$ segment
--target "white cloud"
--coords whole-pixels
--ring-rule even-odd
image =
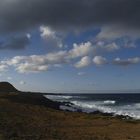
[[[64,64],[68,64],[72,65],[77,68],[81,68],[89,66],[91,64],[91,60],[90,58],[94,56],[93,61],[94,64],[98,65],[102,65],[108,63],[106,58],[103,57],[98,54],[98,51],[102,52],[111,52],[117,50],[121,48],[114,42],[106,42],[103,40],[96,40],[98,41],[94,43],[89,41],[87,42],[78,44],[74,43],[73,46],[74,47],[70,50],[61,50],[50,53],[49,53],[42,55],[38,55],[20,56],[16,56],[10,59],[0,61],[0,72],[6,71],[9,67],[14,67],[17,72],[22,73],[36,73],[40,72],[47,71],[52,68],[61,68]],[[139,63],[140,59],[137,57],[132,59],[130,58],[127,59],[129,60],[122,60],[118,59],[118,58],[113,61],[113,64],[120,65],[126,65]],[[49,35],[49,36],[53,36],[55,33],[56,32],[51,32],[48,28],[48,31],[45,27],[44,31],[45,30],[42,34],[42,36]],[[80,62],[79,60],[76,64],[77,59],[80,59]],[[126,39],[126,42],[129,42],[129,40],[127,41]]]
[[[47,65],[37,65],[29,63],[21,63],[23,64],[19,64],[16,68],[16,70],[20,73],[35,73],[43,71],[47,71],[49,68],[49,66]]]
[[[122,59],[118,58],[114,59],[113,64],[118,65],[125,66],[133,64],[137,64],[140,63],[140,58],[138,57],[133,57],[135,58],[131,58],[120,60]]]
[[[26,34],[26,35],[29,40],[31,38],[31,34],[29,33]]]
[[[102,25],[101,30],[97,36],[96,35],[95,41],[97,41],[95,45],[97,45],[94,48],[95,55],[101,55],[101,54],[106,52],[110,52],[110,53],[118,50],[121,49],[135,48],[137,47],[137,43],[136,42],[140,35],[140,33],[139,31],[134,29],[135,30],[130,29],[127,27],[123,27],[123,28],[118,25],[111,25],[109,26],[103,26]]]
[[[23,62],[27,57],[25,56],[16,56],[11,59],[6,60],[2,61],[1,62],[1,63],[11,66],[16,66],[18,64]]]
[[[92,43],[90,42],[87,42],[79,44],[74,43],[73,46],[73,50],[72,48],[69,52],[69,57],[73,58],[85,56],[92,52],[93,50]]]
[[[54,47],[57,47],[62,48],[63,46],[62,40],[60,36],[61,35],[59,35],[54,31],[50,28],[46,26],[42,26],[40,27],[41,37],[48,43],[46,44],[50,45]]]
[[[63,63],[64,64],[67,64],[71,62],[71,60],[76,59],[74,58],[82,57],[83,55],[91,53],[92,48],[92,44],[89,42],[85,42],[87,43],[81,43],[80,45],[74,44],[73,48],[71,50],[67,51],[59,51],[42,55],[38,55],[22,56],[16,56],[11,59],[10,59],[3,61],[2,60],[3,65],[12,66],[14,66],[17,72],[18,71],[20,73],[29,73],[33,72],[34,73],[43,71],[47,71],[49,68],[56,67],[61,67]],[[90,59],[87,55],[86,57],[83,57],[79,63],[78,61],[75,65],[75,67],[84,67],[89,65],[90,63]],[[52,34],[49,32],[45,33],[48,34]]]
[[[46,55],[46,59],[50,65],[50,63],[53,64],[57,64],[66,63],[70,60],[68,60],[68,56],[67,51],[57,51],[59,52],[51,53],[50,53]]]
[[[115,43],[114,41],[110,42],[101,40],[99,40],[95,43],[89,41],[84,43],[77,44],[75,43],[74,42],[73,47],[70,51],[69,49],[68,55],[70,55],[67,57],[72,58],[74,58],[72,59],[79,57],[87,56],[91,55],[95,55],[107,52],[112,52],[116,51],[120,49],[120,46]]]
[[[24,81],[20,81],[20,83],[19,81],[20,85],[25,85],[27,83]]]
[[[85,72],[78,72],[78,74],[77,72],[78,76],[82,76],[86,74]]]
[[[101,56],[95,56],[93,59],[94,64],[99,65],[103,65],[107,63],[107,59]]]
[[[8,80],[12,80],[12,77],[7,77]]]
[[[82,58],[81,59],[81,60],[74,65],[76,68],[82,68],[90,65],[91,61],[90,57],[86,56]]]
[[[123,38],[123,47],[126,48],[136,48],[135,40],[131,38]]]
[[[2,62],[2,66],[1,64],[0,69],[2,69],[2,70],[6,67],[10,66],[14,66],[17,71],[21,73],[29,73],[33,72],[34,73],[43,71],[47,71],[50,67],[59,67],[62,65],[60,64],[68,63],[69,61],[69,59],[67,57],[67,52],[65,51],[57,51],[59,52],[50,53],[43,55],[39,55],[23,56],[16,56],[11,59],[10,59],[3,61]]]
[[[8,70],[8,66],[5,64],[0,64],[0,72],[4,72]]]
[[[113,41],[108,43],[107,41],[99,40],[99,42],[98,40],[94,46],[94,51],[93,51],[95,55],[103,53],[110,52],[110,53],[116,51],[120,49],[120,46],[118,45]]]
[[[121,48],[114,42],[110,44],[107,44],[105,47],[106,50],[111,52],[114,51],[119,50]]]
[[[50,28],[46,26],[45,28],[45,26],[41,26],[40,29],[41,33],[41,37],[46,38],[50,36],[55,37],[55,32],[50,29]]]
[[[127,27],[127,28],[123,26],[124,27],[117,25],[113,25],[103,26],[101,29],[101,31],[97,36],[98,39],[109,39],[107,40],[114,39],[128,36],[129,37],[133,38],[134,39],[138,38],[140,35],[140,34],[139,30],[131,29]]]

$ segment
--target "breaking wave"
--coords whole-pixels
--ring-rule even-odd
[[[70,107],[74,109],[70,109],[70,111],[71,111],[75,110],[74,111],[77,109],[78,110],[82,110],[82,112],[91,113],[97,111],[99,111],[103,113],[107,113],[114,114],[114,116],[116,115],[120,115],[127,116],[131,117],[135,119],[140,119],[140,104],[123,105],[119,106],[114,106],[110,105],[110,106],[106,104],[106,101],[105,104],[103,100],[103,103],[98,101],[99,102],[94,101],[96,102],[84,102],[78,101],[74,101],[70,103],[74,104]]]
[[[63,102],[68,100],[72,98],[72,96],[69,96],[65,95],[67,96],[55,95],[45,95],[45,97],[51,100],[56,101]]]
[[[61,96],[55,95],[57,96],[52,95],[48,95],[44,97],[46,97],[52,100],[62,102],[69,102],[69,104],[61,105],[60,108],[62,110],[67,110],[72,111],[74,112],[79,110],[83,112],[90,113],[97,111],[99,111],[103,113],[109,113],[114,115],[119,115],[128,116],[135,119],[140,119],[140,103],[131,102],[125,103],[121,103],[117,100],[95,100],[97,99],[90,100],[92,99],[88,100],[86,97],[84,100],[83,96],[80,101],[79,98],[81,97],[71,96]]]
[[[112,100],[107,100],[103,102],[105,103],[103,104],[115,104],[117,102]]]

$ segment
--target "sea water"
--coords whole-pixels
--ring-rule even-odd
[[[75,111],[81,110],[82,112],[91,113],[97,111],[99,111],[103,113],[110,113],[114,115],[120,115],[127,116],[131,117],[135,119],[140,119],[140,94],[66,94],[62,95],[44,95],[48,98],[54,101],[62,102],[65,104],[60,106],[60,109],[64,110]]]

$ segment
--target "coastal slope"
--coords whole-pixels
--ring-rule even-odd
[[[13,85],[8,82],[0,82],[0,92],[18,92],[18,91]]]
[[[59,110],[59,103],[51,101],[43,96],[43,94],[36,93],[10,92],[1,92],[0,95],[0,140],[32,140],[30,139],[37,140],[75,140],[140,140],[140,121],[122,119],[116,117],[106,116],[99,114],[90,114],[74,112],[68,112]]]

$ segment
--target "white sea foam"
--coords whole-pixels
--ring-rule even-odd
[[[72,98],[72,96],[70,96],[64,95],[66,96],[62,95],[63,96],[59,95],[45,95],[45,97],[51,100],[56,101],[63,102],[67,100]]]
[[[115,115],[120,115],[127,116],[131,117],[135,119],[140,119],[140,104],[125,105],[119,106],[108,106],[104,105],[100,102],[99,101],[93,102],[86,102],[76,101],[71,102],[73,103],[75,108],[80,109],[84,112],[89,113],[96,111],[99,111],[105,113],[111,113]]]
[[[115,100],[110,100],[98,101],[80,100],[76,100],[81,97],[77,98],[76,96],[69,96],[48,95],[44,97],[46,97],[54,101],[64,102],[65,101],[72,103],[73,104],[66,105],[62,105],[61,104],[60,109],[65,110],[74,111],[81,110],[83,112],[90,113],[95,111],[99,111],[105,113],[110,113],[116,115],[130,116],[131,117],[135,119],[140,119],[140,103],[121,104],[117,105]],[[83,98],[81,98],[81,99],[85,99]]]
[[[107,100],[103,102],[105,103],[103,104],[115,104],[117,102],[113,100]]]

